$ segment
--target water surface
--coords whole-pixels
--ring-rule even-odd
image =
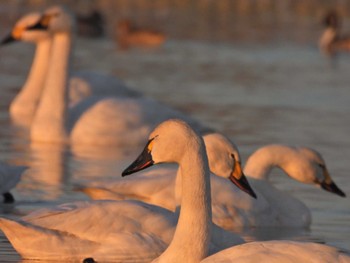
[[[77,39],[74,61],[74,69],[89,69],[115,75],[126,82],[129,86],[193,116],[208,126],[229,136],[239,146],[244,161],[257,147],[271,143],[282,143],[312,147],[322,153],[333,179],[349,197],[350,193],[349,168],[350,144],[349,136],[350,128],[350,57],[345,55],[339,58],[335,67],[325,58],[320,55],[314,43],[295,44],[286,42],[254,43],[248,44],[181,40],[169,40],[163,48],[152,50],[133,49],[127,52],[118,51],[111,40],[95,40]],[[88,199],[82,194],[74,191],[74,185],[110,177],[120,178],[120,173],[136,156],[140,149],[86,148],[72,149],[68,146],[49,144],[31,144],[28,140],[28,130],[13,126],[7,112],[8,105],[24,81],[30,65],[33,47],[26,44],[17,44],[0,49],[0,81],[1,85],[0,118],[0,160],[19,165],[28,165],[30,169],[13,192],[19,204],[6,215],[22,215],[39,208],[70,201]],[[280,188],[303,201],[312,211],[313,223],[309,230],[284,229],[245,230],[242,234],[252,240],[280,239],[307,240],[330,244],[346,250],[350,248],[350,208],[348,198],[342,198],[309,185],[300,185],[275,170],[271,180]],[[0,262],[20,262],[20,258],[2,234],[0,234]]]

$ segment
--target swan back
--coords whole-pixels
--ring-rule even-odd
[[[70,33],[75,27],[75,22],[73,18],[73,17],[68,10],[63,7],[59,6],[54,6],[47,9],[42,17],[40,22],[43,27],[47,27],[52,33]]]

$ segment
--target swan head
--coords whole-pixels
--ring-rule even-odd
[[[73,30],[74,26],[74,21],[72,17],[73,17],[68,10],[60,6],[54,6],[52,7],[47,9],[33,27],[34,30],[39,28],[43,30],[45,30],[52,34],[59,33],[69,33]]]
[[[23,41],[28,42],[37,43],[41,41],[50,37],[50,35],[47,31],[42,28],[37,27],[38,23],[39,22],[41,17],[40,13],[31,13],[24,16],[19,20],[17,22],[11,31],[11,33],[5,38],[1,41],[1,45],[2,45],[17,41]]]
[[[210,171],[216,175],[222,177],[230,179],[239,188],[253,197],[256,198],[256,195],[250,186],[242,170],[241,159],[240,154],[236,145],[226,137],[219,133],[212,133],[204,136],[203,137],[206,148],[209,164]]]
[[[341,22],[338,13],[334,10],[329,10],[326,14],[323,20],[323,22],[324,26],[329,27],[336,29],[340,27],[341,26]]]
[[[166,121],[161,124],[150,134],[148,142],[139,157],[127,168],[123,171],[122,176],[128,175],[144,169],[158,163],[172,163],[170,162],[180,163],[189,150],[194,151],[200,154],[205,158],[204,162],[208,163],[204,140],[194,132],[189,125],[182,121],[173,119]],[[230,155],[230,159],[232,159],[232,163],[226,162],[231,164],[230,169],[228,169],[229,179],[242,190],[256,198],[254,191],[251,188],[246,178],[240,169],[234,169],[235,165],[234,155]],[[186,157],[186,161],[191,162],[190,158]],[[217,137],[225,139],[222,135]]]
[[[204,143],[201,137],[196,134],[189,125],[182,121],[177,119],[172,119],[164,122],[157,126],[149,136],[149,140],[139,157],[127,168],[123,171],[122,176],[128,175],[144,169],[154,164],[161,163],[180,163],[185,153],[189,150],[201,152],[207,161],[205,151]]]
[[[295,163],[296,165],[294,170],[287,172],[290,176],[299,181],[304,183],[315,184],[319,186],[323,189],[327,191],[338,195],[342,197],[346,196],[344,192],[335,184],[330,175],[327,168],[324,160],[320,153],[310,148],[305,147],[301,147],[296,149],[298,153],[298,156]]]

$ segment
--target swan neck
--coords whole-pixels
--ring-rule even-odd
[[[46,39],[44,39],[37,43],[36,49],[32,65],[26,81],[19,93],[15,98],[11,104],[10,108],[10,112],[12,116],[19,115],[23,115],[27,118],[33,118],[39,102],[41,96],[45,81],[49,64],[49,60],[52,41],[51,37]]]
[[[328,50],[332,44],[335,40],[337,36],[337,30],[333,27],[327,27],[323,33],[320,39],[319,44],[320,49],[324,51],[328,51]]]
[[[53,40],[51,56],[49,68],[45,85],[41,99],[34,121],[32,128],[37,132],[39,130],[43,130],[34,135],[35,137],[39,137],[43,140],[56,141],[65,141],[67,138],[65,123],[67,107],[68,91],[67,87],[69,71],[69,64],[71,44],[71,36],[67,33],[58,33],[54,35]],[[44,131],[45,135],[41,133]]]
[[[160,258],[160,262],[188,262],[198,262],[207,256],[211,233],[211,203],[210,190],[209,169],[204,145],[197,147],[187,147],[192,150],[186,152],[183,156],[179,167],[182,175],[181,182],[182,186],[181,207],[177,227],[172,241],[168,248]]]
[[[276,167],[283,169],[284,165],[288,159],[288,154],[292,151],[288,147],[281,145],[269,145],[271,146],[266,146],[259,149],[251,155],[248,159],[244,168],[244,175],[260,180],[268,180],[272,169]]]

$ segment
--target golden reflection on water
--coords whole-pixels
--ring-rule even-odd
[[[254,150],[263,144],[280,142],[314,147],[323,154],[333,176],[349,195],[350,191],[348,159],[350,146],[348,138],[349,122],[349,60],[341,60],[339,68],[331,71],[316,49],[315,40],[320,32],[319,16],[333,1],[322,5],[317,1],[287,0],[280,4],[275,1],[233,1],[229,0],[211,1],[142,1],[113,1],[96,1],[111,21],[127,15],[144,25],[157,25],[172,37],[186,41],[170,40],[162,49],[148,52],[133,50],[129,52],[116,52],[113,41],[78,39],[74,67],[103,71],[117,75],[139,91],[183,110],[235,140],[241,150],[244,160]],[[0,50],[0,77],[1,81],[0,120],[0,150],[1,160],[20,165],[28,165],[30,169],[15,190],[18,206],[11,214],[24,214],[36,209],[62,202],[86,199],[84,195],[73,191],[74,184],[107,178],[120,178],[120,173],[141,149],[107,148],[72,145],[29,143],[27,130],[13,126],[7,113],[8,104],[23,83],[30,64],[33,47],[22,43]],[[289,238],[300,240],[322,241],[345,248],[349,248],[350,233],[348,201],[307,186],[299,185],[278,174],[273,182],[280,188],[300,198],[311,208],[314,220],[312,228],[307,230],[254,229],[241,234],[250,239]],[[14,21],[23,10],[39,9],[52,1],[24,1],[23,9],[11,7],[14,11],[0,17],[1,24],[6,17],[6,24],[10,25],[9,16]],[[0,261],[4,254],[9,262],[17,262],[19,257],[0,233]],[[346,1],[337,1],[337,6],[344,14],[350,10]],[[247,46],[242,46],[240,41],[253,41]],[[2,26],[0,32],[5,32],[8,27]],[[218,44],[207,43],[201,40],[209,40]],[[79,4],[71,4],[78,10]]]

